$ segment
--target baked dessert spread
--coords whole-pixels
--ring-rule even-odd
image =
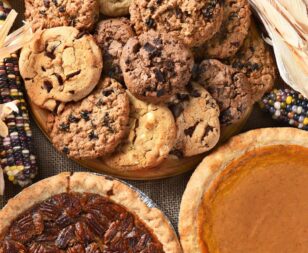
[[[252,252],[256,253],[267,252],[306,252],[308,245],[306,235],[308,204],[306,198],[308,191],[307,187],[308,173],[308,132],[291,128],[272,128],[255,130],[235,137],[228,143],[206,158],[200,165],[191,178],[183,197],[181,205],[179,231],[184,252],[194,253],[201,252],[207,253],[218,252],[222,253],[235,252]]]
[[[98,18],[99,14],[99,8],[97,0],[70,0],[66,1],[58,0],[25,0],[25,17],[27,21],[32,22],[32,25],[35,30],[41,28],[48,28],[64,26],[72,26],[78,29],[83,30],[91,30]]]
[[[63,26],[44,30],[38,33],[28,46],[24,47],[21,52],[19,63],[21,76],[23,77],[28,95],[35,104],[51,111],[55,110],[59,103],[63,103],[80,100],[86,96],[92,91],[99,81],[103,65],[101,51],[95,42],[92,36],[81,32],[73,27],[67,27]]]
[[[129,114],[130,110],[128,95],[122,86],[118,82],[113,79],[107,77],[102,79],[91,94],[80,102],[72,103],[66,106],[63,111],[54,116],[54,121],[50,135],[52,142],[57,149],[70,157],[77,159],[91,159],[105,155],[113,152],[118,145],[126,135],[128,131]]]
[[[143,171],[146,179],[148,174],[156,169],[166,175],[170,175],[169,167],[177,174],[178,165],[193,168],[199,161],[198,156],[215,148],[218,143],[227,139],[243,126],[251,112],[254,103],[258,100],[274,85],[276,67],[270,51],[251,19],[251,13],[247,0],[207,0],[203,1],[189,0],[115,0],[99,1],[101,16],[97,24],[93,1],[40,1],[26,0],[26,16],[29,21],[37,18],[37,13],[30,11],[32,5],[45,12],[45,17],[42,13],[37,22],[44,28],[59,26],[38,32],[35,41],[22,50],[20,65],[21,73],[31,102],[40,125],[44,129],[56,148],[85,166],[117,175],[132,175],[132,179],[139,178]],[[101,79],[111,78],[103,90],[108,90],[108,85],[114,88],[117,80],[117,92],[111,94],[107,91],[100,92]],[[69,11],[80,8],[75,23],[65,23],[70,16]],[[125,91],[129,93],[131,103],[127,100]],[[93,112],[81,116],[80,111]],[[60,13],[54,13],[57,6]],[[49,20],[51,16],[55,17],[53,22]],[[52,115],[44,109],[52,111]]]
[[[106,252],[175,253],[182,252],[175,233],[169,222],[158,209],[148,207],[142,200],[139,194],[127,185],[111,178],[84,173],[63,173],[41,181],[23,191],[9,202],[0,212],[0,252],[50,252],[54,253],[58,252],[79,253],[85,252],[101,253]]]
[[[190,47],[201,45],[208,40],[213,37],[216,32],[220,29],[223,18],[223,7],[220,0],[205,0],[201,1],[195,0],[149,0],[132,0],[132,2],[129,10],[130,12],[131,20],[138,35],[139,34],[153,29],[159,32],[170,34],[173,38],[177,38],[183,41],[183,43]]]

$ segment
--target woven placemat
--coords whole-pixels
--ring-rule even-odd
[[[182,175],[167,179],[151,181],[127,181],[141,190],[153,200],[170,219],[173,225],[177,227],[178,216],[181,198],[191,174],[191,172]],[[88,171],[56,151],[33,121],[32,122],[33,140],[39,168],[39,174],[36,180],[39,180],[54,175],[64,171]],[[267,114],[263,113],[256,107],[243,131],[256,128],[278,126]],[[10,198],[17,194],[22,189],[9,183],[7,183],[6,185],[5,196],[0,201],[0,207],[2,207],[8,200]],[[23,13],[23,1],[19,0],[11,1],[11,5],[21,14]],[[18,22],[21,25],[21,15]]]

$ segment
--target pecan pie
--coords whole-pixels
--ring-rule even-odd
[[[7,253],[95,253],[176,253],[181,251],[176,235],[170,224],[159,210],[155,208],[149,208],[140,198],[139,194],[125,184],[111,178],[99,176],[87,173],[76,173],[72,175],[68,173],[63,173],[54,177],[43,180],[23,191],[9,202],[0,213],[0,253]]]
[[[179,229],[182,245],[185,253],[279,253],[302,253],[307,252],[308,246],[307,234],[308,220],[308,203],[307,199],[308,191],[308,132],[289,128],[257,129],[234,138],[227,144],[206,158],[200,165],[193,175],[184,194],[181,205]]]

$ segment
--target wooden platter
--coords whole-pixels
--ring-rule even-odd
[[[208,153],[203,154],[187,158],[180,159],[170,156],[164,162],[158,166],[150,169],[144,170],[129,171],[125,170],[120,170],[116,168],[111,168],[107,166],[104,162],[103,158],[94,159],[88,160],[74,160],[75,162],[88,169],[97,172],[105,173],[106,174],[125,179],[134,180],[151,180],[165,178],[181,174],[193,169],[197,166]],[[39,127],[45,135],[50,141],[50,139],[47,128],[47,123],[48,111],[40,108],[30,101],[29,103],[32,113],[34,119]],[[252,110],[252,107],[241,121],[233,125],[223,128],[222,131],[220,142],[217,146],[227,140],[234,135],[240,132],[250,115]]]

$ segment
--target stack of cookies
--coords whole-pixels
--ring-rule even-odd
[[[272,56],[251,19],[250,9],[247,0],[117,0],[89,0],[85,1],[77,0],[25,0],[27,21],[31,21],[36,32],[35,39],[22,50],[19,64],[28,94],[32,102],[41,108],[51,111],[48,123],[51,140],[57,149],[74,159],[92,159],[101,157],[108,166],[117,170],[141,170],[156,167],[168,157],[180,158],[194,156],[208,151],[215,147],[219,140],[221,127],[231,125],[240,121],[255,102],[273,86],[275,78],[275,66]]]

